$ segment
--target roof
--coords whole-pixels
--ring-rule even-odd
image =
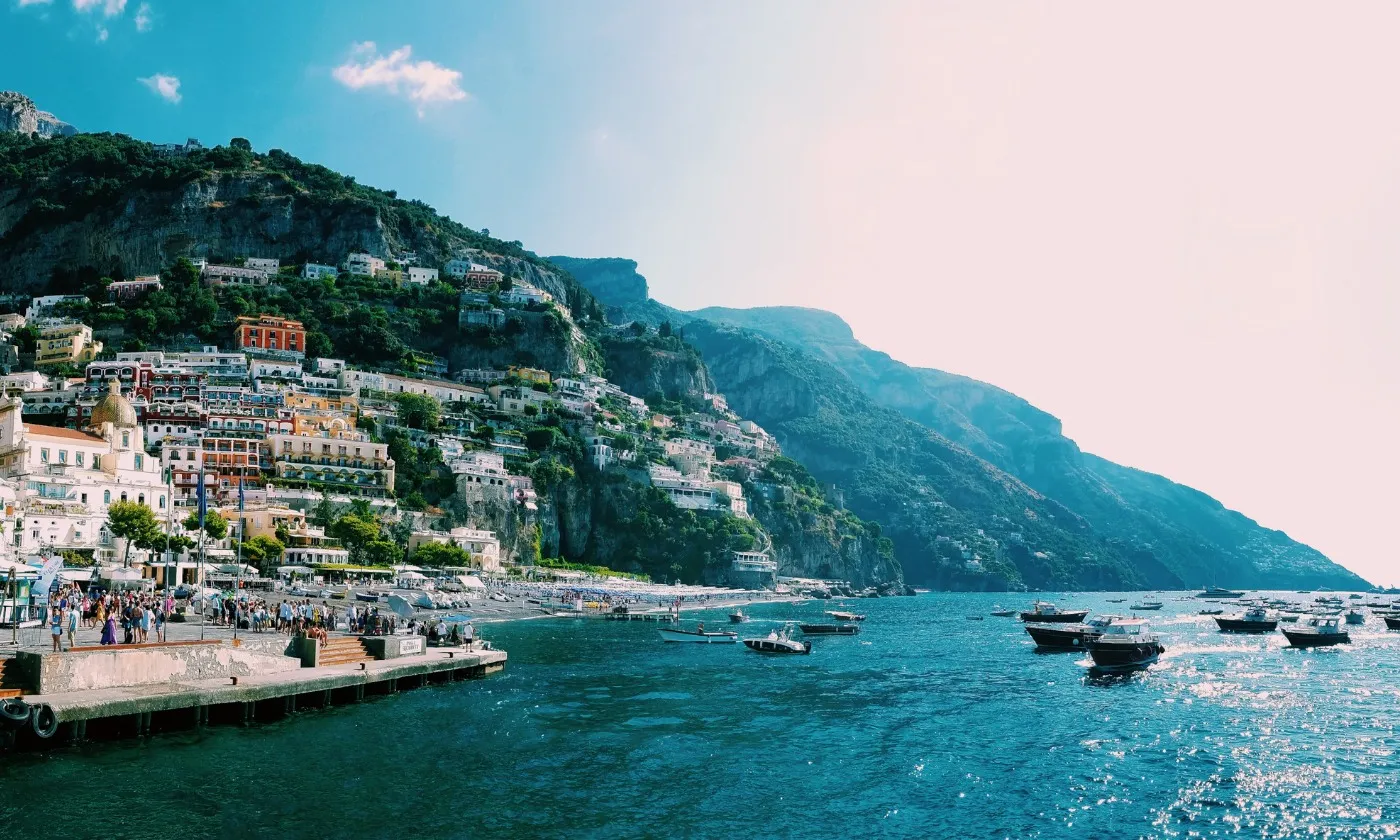
[[[86,432],[57,427],[35,424],[26,424],[28,435],[75,440],[91,443],[100,443],[104,445],[107,441],[103,438]]]

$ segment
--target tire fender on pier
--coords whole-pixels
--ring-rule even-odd
[[[23,725],[29,719],[31,712],[29,705],[19,698],[10,698],[0,704],[0,721],[17,726]]]
[[[42,739],[50,738],[56,733],[59,723],[56,714],[51,707],[46,704],[41,704],[34,707],[30,718],[31,726],[35,734]]]

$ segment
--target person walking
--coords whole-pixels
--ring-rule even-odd
[[[66,626],[69,649],[75,648],[75,635],[78,625],[78,609],[70,607],[66,616]]]
[[[61,644],[63,621],[63,611],[54,604],[49,609],[52,638],[52,652],[62,652],[62,644]]]

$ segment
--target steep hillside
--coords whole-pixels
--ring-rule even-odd
[[[848,325],[833,313],[799,308],[777,307],[746,310],[713,308],[687,313],[690,317],[745,327],[785,342],[832,364],[873,400],[935,430],[1086,518],[1098,532],[1119,542],[1140,563],[1151,557],[1188,585],[1205,585],[1356,588],[1367,585],[1360,578],[1331,562],[1324,555],[1221,505],[1208,495],[1156,475],[1121,466],[1081,451],[1075,442],[1063,436],[1059,420],[1013,394],[979,381],[937,370],[911,367],[857,342]]]
[[[350,251],[364,251],[388,260],[412,251],[423,264],[436,265],[463,253],[553,293],[580,320],[603,317],[600,306],[567,272],[527,251],[517,242],[504,242],[445,218],[423,202],[400,199],[395,192],[370,188],[322,166],[305,163],[278,149],[256,154],[244,141],[178,156],[163,156],[151,144],[115,134],[82,134],[43,139],[0,132],[0,291],[37,293],[72,283],[79,272],[118,278],[157,273],[181,258],[277,257],[288,263],[317,262],[336,264]]]

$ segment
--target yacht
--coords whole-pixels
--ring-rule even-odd
[[[764,637],[743,639],[743,643],[750,649],[758,652],[784,654],[811,654],[811,641],[796,641],[791,638],[793,626],[790,622],[779,630],[774,630]]]
[[[1342,617],[1334,615],[1312,616],[1300,621],[1295,628],[1282,628],[1283,633],[1292,646],[1300,648],[1327,646],[1351,642],[1349,634],[1342,626]]]
[[[1085,643],[1097,671],[1118,671],[1139,669],[1156,662],[1165,649],[1155,634],[1150,632],[1146,621],[1138,619],[1116,621],[1105,628],[1100,636]]]
[[[703,622],[694,630],[686,630],[682,628],[664,628],[657,630],[663,640],[668,642],[714,644],[732,644],[738,642],[738,634],[732,631],[705,631]]]
[[[1082,649],[1087,641],[1099,637],[1110,624],[1122,618],[1112,615],[1099,615],[1080,623],[1064,624],[1066,623],[1052,624],[1028,623],[1024,627],[1040,649],[1063,650]]]
[[[1241,591],[1230,590],[1212,586],[1197,594],[1197,598],[1211,599],[1234,598],[1244,597],[1245,593]]]
[[[1256,606],[1250,608],[1240,615],[1226,617],[1222,616],[1215,619],[1221,631],[1226,632],[1273,632],[1279,623],[1277,618],[1270,618],[1269,614],[1264,607]]]
[[[1036,601],[1031,611],[1020,613],[1020,619],[1024,622],[1051,623],[1081,623],[1088,614],[1087,610],[1062,611],[1050,602]]]
[[[804,634],[809,635],[856,635],[861,631],[858,624],[800,624],[799,627]]]
[[[826,611],[825,614],[843,622],[860,622],[865,620],[866,616],[863,614],[857,614],[849,612],[835,611]]]
[[[749,617],[741,610],[743,609],[736,609],[733,613],[729,614],[729,621],[736,624],[741,623],[745,623],[749,621]]]
[[[1130,605],[1130,609],[1136,611],[1153,611],[1160,610],[1164,606],[1163,602],[1149,600],[1140,602],[1136,604]]]
[[[1015,610],[1003,608],[1001,605],[995,605],[990,614],[995,617],[1012,617],[1016,615]]]

